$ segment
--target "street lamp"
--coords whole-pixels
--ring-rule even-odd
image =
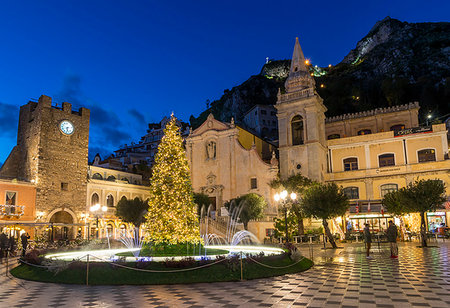
[[[100,206],[100,204],[96,204],[90,207],[90,211],[95,215],[96,219],[96,225],[97,229],[96,234],[97,240],[99,237],[99,220],[100,208],[102,212],[106,212],[107,210],[107,206]]]
[[[285,221],[285,230],[286,242],[290,241],[289,240],[288,226],[287,217],[287,207],[288,199],[287,201],[288,192],[285,190],[284,190],[280,193],[276,193],[274,196],[275,201],[277,202],[281,201],[281,205],[282,205],[284,211]],[[291,201],[295,201],[297,197],[296,193],[292,192],[289,196],[290,196]]]

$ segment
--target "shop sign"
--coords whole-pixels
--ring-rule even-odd
[[[424,133],[428,133],[432,132],[432,128],[431,126],[427,126],[425,127],[419,127],[406,129],[402,130],[394,131],[394,137],[397,137],[406,135]]]

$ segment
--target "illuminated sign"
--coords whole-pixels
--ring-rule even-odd
[[[432,128],[431,126],[427,126],[425,127],[419,127],[406,129],[402,130],[394,131],[394,137],[397,137],[406,135],[424,133],[428,133],[432,132]]]

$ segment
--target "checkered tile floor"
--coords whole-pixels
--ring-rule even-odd
[[[241,282],[154,286],[85,286],[50,284],[25,281],[6,277],[4,265],[0,265],[0,307],[229,307],[365,307],[450,307],[450,242],[434,244],[439,247],[421,249],[416,247],[417,243],[399,244],[400,256],[398,260],[390,260],[387,246],[373,249],[374,260],[365,259],[363,244],[349,244],[336,251],[322,250],[317,246],[314,250],[315,267],[303,273],[267,279],[261,279]],[[301,249],[308,258],[308,247],[304,245]]]

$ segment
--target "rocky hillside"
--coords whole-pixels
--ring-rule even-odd
[[[310,68],[316,79],[317,89],[328,109],[327,116],[360,111],[386,106],[402,104],[413,101],[420,101],[422,118],[430,112],[435,119],[450,113],[450,23],[406,23],[387,17],[381,21],[377,22],[371,30],[339,64],[330,68]],[[263,67],[260,74],[249,78],[246,82],[228,91],[218,100],[211,103],[211,108],[202,113],[198,118],[191,116],[191,125],[195,127],[202,123],[211,111],[217,119],[228,122],[233,115],[238,122],[247,110],[255,104],[275,104],[277,89],[282,88],[289,70],[290,60],[270,61]]]

